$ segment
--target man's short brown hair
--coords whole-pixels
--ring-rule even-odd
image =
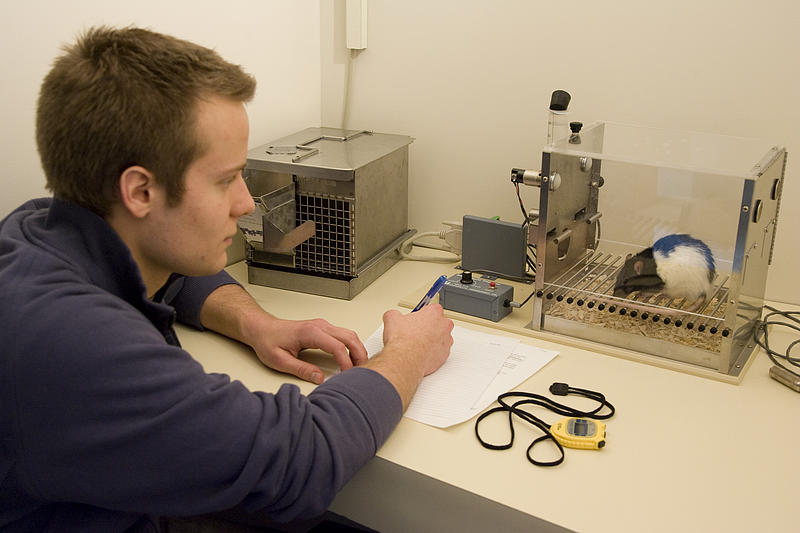
[[[81,35],[75,44],[64,47],[65,54],[57,58],[41,86],[36,117],[36,139],[48,187],[56,197],[72,201],[106,217],[119,194],[119,177],[127,167],[139,165],[151,171],[165,188],[171,205],[179,203],[183,190],[183,178],[188,165],[202,155],[204,148],[195,131],[195,111],[198,100],[209,96],[221,96],[244,102],[251,100],[255,90],[255,80],[238,66],[225,61],[213,50],[173,37],[134,27],[119,29],[95,26]]]

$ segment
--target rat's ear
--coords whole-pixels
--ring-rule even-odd
[[[633,268],[635,272],[638,276],[642,274],[644,265],[643,261],[639,260],[634,263]]]
[[[626,260],[627,260],[631,259],[633,255],[632,253],[628,253],[626,256]]]

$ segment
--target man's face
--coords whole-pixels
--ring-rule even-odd
[[[226,250],[237,230],[237,218],[254,210],[254,203],[240,174],[246,162],[249,127],[247,115],[241,103],[221,98],[215,98],[208,100],[201,100],[197,108],[197,133],[204,146],[203,155],[189,165],[185,177],[185,190],[180,203],[173,207],[167,205],[163,196],[149,216],[152,235],[147,246],[145,261],[158,272],[169,274],[173,272],[193,276],[216,274],[225,267],[227,260]]]

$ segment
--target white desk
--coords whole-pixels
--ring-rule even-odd
[[[796,483],[800,478],[800,396],[767,376],[771,362],[760,351],[740,386],[728,384],[551,342],[522,337],[522,341],[561,352],[555,360],[520,386],[519,390],[543,393],[555,381],[603,392],[618,411],[608,422],[607,446],[599,452],[569,450],[562,466],[544,469],[528,464],[524,453],[535,432],[517,426],[517,444],[509,451],[492,451],[482,448],[474,436],[474,419],[442,431],[405,418],[372,462],[347,485],[335,501],[332,509],[381,531],[562,531],[561,527],[582,532],[708,532],[797,531]],[[449,269],[440,265],[416,262],[400,262],[350,302],[323,297],[244,284],[265,309],[287,319],[323,317],[366,338],[381,324],[381,315],[416,288]],[[248,348],[217,335],[178,328],[181,343],[210,372],[224,372],[255,390],[274,391],[284,382],[294,382],[307,394],[314,386],[263,367]],[[239,281],[246,282],[246,268],[241,262],[228,269]],[[558,416],[543,411],[543,418],[554,421]],[[482,329],[474,324],[460,323],[464,327]],[[780,342],[777,331],[770,340]],[[565,401],[580,403],[570,395]]]

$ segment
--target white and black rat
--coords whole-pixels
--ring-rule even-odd
[[[671,234],[658,239],[652,246],[634,255],[628,254],[625,262],[617,277],[613,296],[624,297],[635,291],[647,294],[661,293],[673,299],[683,298],[690,305],[685,310],[689,312],[695,312],[703,305],[711,293],[711,284],[715,276],[715,262],[710,249],[704,242],[687,234]]]

